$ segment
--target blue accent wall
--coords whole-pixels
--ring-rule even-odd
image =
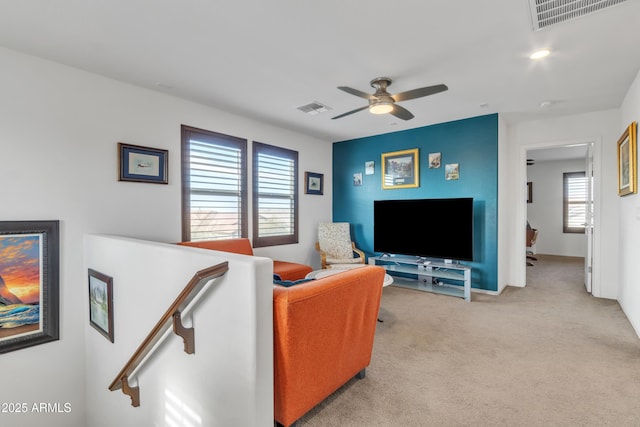
[[[498,142],[498,114],[493,114],[403,131],[333,143],[333,222],[351,222],[353,238],[357,246],[369,256],[373,254],[373,200],[474,197],[474,263],[464,262],[472,267],[472,287],[482,289],[497,291],[497,251]],[[381,154],[415,148],[419,148],[419,188],[382,189],[382,173]],[[445,164],[459,163],[459,180],[445,180]],[[441,153],[441,168],[430,168],[428,160],[429,153]],[[374,161],[375,172],[372,176],[364,174],[366,161]],[[362,173],[362,186],[354,185],[354,173]],[[399,224],[410,235],[412,226],[419,225]]]

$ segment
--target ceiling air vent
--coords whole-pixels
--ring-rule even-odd
[[[312,102],[312,103],[298,107],[296,108],[303,112],[312,115],[314,115],[328,111],[329,111],[330,108],[316,101]]]
[[[534,31],[542,29],[549,26],[567,21],[596,12],[611,6],[624,2],[625,0],[528,0],[530,7],[533,27]]]

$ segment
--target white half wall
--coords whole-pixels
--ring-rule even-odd
[[[273,423],[273,392],[272,259],[246,256],[202,249],[109,236],[88,235],[85,239],[85,272],[89,267],[113,278],[114,344],[89,325],[88,306],[88,291],[85,292],[86,373],[87,427],[188,425],[198,427],[221,425],[264,426]],[[120,390],[110,392],[108,387],[146,337],[197,271],[224,262],[230,263],[228,272],[205,287],[200,298],[182,320],[193,325],[195,332],[195,354],[184,353],[182,339],[171,332],[141,366],[135,379],[140,390],[140,407],[132,407],[129,397]]]
[[[260,249],[256,254],[313,265],[318,258],[314,247],[317,223],[332,218],[332,148],[329,142],[177,98],[169,95],[144,89],[6,49],[0,47],[0,154],[2,161],[0,172],[1,220],[60,220],[60,340],[1,355],[4,367],[21,375],[20,380],[0,390],[0,402],[55,403],[71,403],[71,413],[1,415],[0,424],[39,427],[45,422],[50,427],[85,427],[84,369],[86,289],[87,279],[83,266],[83,235],[100,233],[132,237],[161,242],[178,242],[181,236],[180,125],[184,124],[297,150],[299,154],[300,185],[304,185],[304,171],[324,173],[325,185],[324,196],[299,195],[300,223],[299,244]],[[169,185],[117,182],[117,142],[160,148],[169,150]]]
[[[617,225],[620,237],[618,250],[619,256],[618,267],[620,271],[619,282],[619,302],[638,335],[640,336],[640,246],[640,200],[639,194],[633,194],[618,198],[617,203],[619,207],[619,215],[617,219]],[[618,138],[623,132],[633,121],[640,122],[640,72],[636,77],[626,96],[621,108],[622,112],[618,130]]]

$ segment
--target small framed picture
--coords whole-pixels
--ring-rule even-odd
[[[621,196],[637,193],[637,186],[636,143],[636,134],[637,128],[636,122],[632,122],[625,130],[617,143],[618,165],[618,195]]]
[[[440,168],[441,164],[441,153],[429,153],[428,159],[429,161],[429,168]]]
[[[365,174],[368,175],[373,175],[375,172],[375,166],[374,161],[366,161],[365,164]]]
[[[448,180],[458,180],[459,178],[459,164],[455,163],[457,164],[449,164],[445,165],[445,179]]]
[[[362,172],[358,172],[353,174],[353,185],[356,186],[361,186],[363,177]]]
[[[118,143],[119,171],[119,181],[126,181],[141,182],[163,184],[168,184],[168,150],[145,147],[122,143]]]
[[[318,195],[323,195],[323,174],[310,172],[305,172],[305,194]]]
[[[113,281],[111,277],[89,268],[88,273],[89,300],[90,325],[112,342],[114,342],[113,296]]]

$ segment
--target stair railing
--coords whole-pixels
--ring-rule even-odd
[[[182,322],[181,314],[206,286],[210,281],[223,275],[228,271],[228,262],[224,262],[214,266],[198,271],[174,301],[121,370],[108,388],[112,391],[122,389],[123,393],[130,397],[132,406],[136,407],[140,406],[139,386],[129,386],[130,377],[153,350],[172,324],[174,333],[183,338],[184,350],[187,354],[193,354],[195,350],[194,327],[185,327]]]

